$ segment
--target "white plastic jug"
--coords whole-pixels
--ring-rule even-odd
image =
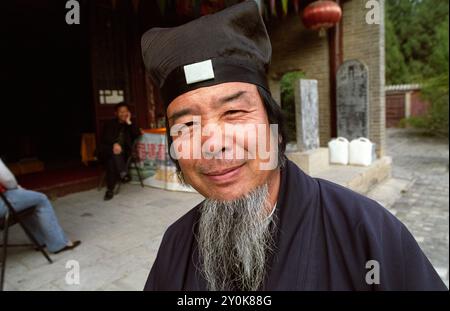
[[[361,137],[351,141],[349,145],[349,163],[352,165],[359,165],[368,166],[372,163],[373,157],[373,144],[368,138]]]
[[[328,143],[329,153],[330,163],[347,165],[348,163],[349,157],[348,153],[349,149],[349,143],[347,139],[343,137],[339,137],[335,139],[333,139]]]

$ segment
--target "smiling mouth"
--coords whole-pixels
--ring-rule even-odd
[[[232,181],[239,174],[240,170],[245,164],[244,162],[243,164],[229,168],[220,170],[213,171],[205,173],[203,174],[211,180],[217,183],[222,183]]]
[[[221,170],[218,170],[205,173],[203,174],[210,176],[217,176],[225,174],[234,170],[244,165],[245,164],[243,164],[233,167]]]

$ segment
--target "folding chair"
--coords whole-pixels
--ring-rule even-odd
[[[141,173],[137,165],[139,159],[137,154],[136,147],[138,140],[137,138],[133,143],[131,150],[131,154],[128,157],[126,161],[126,167],[128,172],[132,167],[136,170],[141,187],[144,187],[143,180]],[[101,175],[97,189],[99,192],[105,183],[106,177],[106,171],[104,171]],[[119,181],[115,189],[115,194],[119,193],[122,182]]]
[[[31,206],[19,212],[15,211],[12,205],[8,200],[3,192],[0,189],[0,196],[5,204],[6,208],[6,212],[4,216],[0,220],[0,228],[3,232],[3,236],[2,245],[3,249],[2,256],[2,264],[0,280],[0,291],[3,291],[5,271],[6,266],[7,252],[7,247],[12,247],[33,246],[34,244],[35,249],[40,251],[50,264],[52,260],[44,249],[42,245],[39,244],[37,240],[34,236],[29,230],[24,223],[23,219],[31,215],[35,211],[36,206]],[[33,244],[8,244],[8,234],[9,228],[15,224],[19,224],[22,228],[27,236]]]

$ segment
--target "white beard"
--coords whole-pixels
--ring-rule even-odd
[[[201,270],[210,290],[258,290],[265,279],[267,257],[273,249],[272,229],[273,215],[267,216],[265,212],[270,208],[268,201],[268,185],[264,184],[245,195],[232,201],[221,201],[207,198],[200,209],[201,215],[199,223],[198,243],[201,262]]]

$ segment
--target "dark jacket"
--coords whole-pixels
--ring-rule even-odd
[[[138,127],[133,123],[129,125],[125,123],[120,123],[117,119],[113,119],[108,121],[104,124],[100,139],[100,144],[97,150],[97,154],[98,158],[102,161],[112,156],[113,152],[112,150],[115,143],[119,143],[121,146],[125,154],[130,154],[134,142],[140,135],[140,131]]]
[[[267,290],[448,290],[405,226],[394,216],[376,202],[341,186],[325,180],[311,177],[303,172],[291,161],[287,161],[286,165],[281,171],[281,182],[275,214],[277,232],[275,237],[276,247],[269,261],[268,275],[261,289]],[[163,238],[156,258],[145,286],[145,290],[206,290],[206,282],[197,267],[201,266],[195,235],[198,229],[201,203],[168,228]],[[379,263],[380,284],[369,284],[366,279],[371,267],[366,266],[373,259]]]

